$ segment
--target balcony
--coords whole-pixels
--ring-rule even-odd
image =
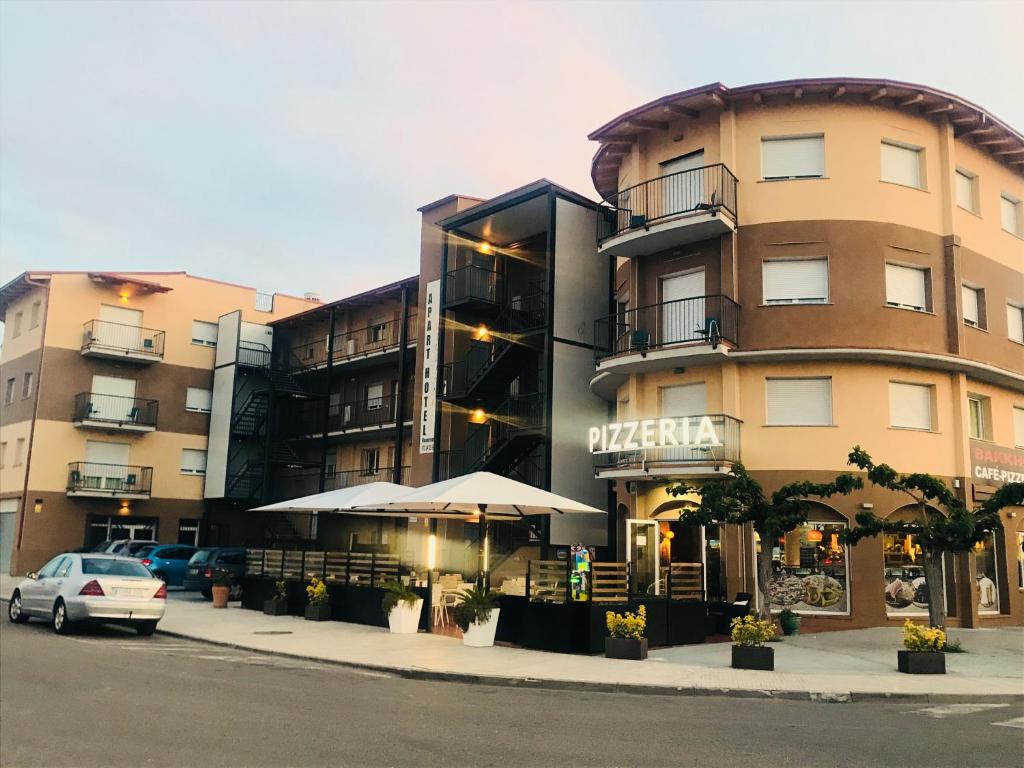
[[[87,462],[73,462],[68,465],[68,474],[66,492],[68,497],[90,497],[132,499],[149,499],[152,491],[153,467]]]
[[[89,392],[75,395],[72,419],[73,425],[79,428],[141,433],[154,431],[157,427],[158,401],[131,397]]]
[[[332,366],[346,365],[351,368],[361,367],[358,363],[364,361],[368,364],[380,364],[397,355],[401,341],[401,320],[395,319],[335,334],[332,346]],[[289,352],[288,366],[292,371],[309,371],[326,367],[328,349],[327,338],[293,346]],[[408,317],[406,328],[406,348],[413,346],[417,339],[417,316]]]
[[[474,306],[480,308],[493,308],[497,306],[501,295],[501,275],[497,271],[474,265],[468,265],[448,272],[445,279],[443,305],[446,309],[461,306]]]
[[[328,472],[325,477],[324,492],[377,482],[394,482],[394,466]],[[274,500],[284,500],[319,493],[319,470],[314,471],[296,472],[281,475],[274,483],[273,494]],[[401,466],[400,471],[400,484],[408,484],[411,466]]]
[[[608,433],[603,433],[597,449],[618,448],[614,450],[598,450],[593,453],[594,477],[605,479],[670,479],[674,477],[712,477],[728,474],[732,465],[740,460],[740,420],[723,414],[703,416],[667,417],[676,423],[671,439],[665,445],[657,444],[645,447],[632,447],[631,443],[640,442],[634,439],[626,440],[626,429],[622,430],[614,440],[607,440]],[[648,434],[662,438],[660,423],[653,426]],[[630,444],[628,448],[620,447],[616,443]],[[663,418],[652,421],[662,422]]]
[[[369,432],[396,427],[397,395],[386,395],[345,402],[333,402],[328,406],[327,421],[327,433],[334,435]],[[297,403],[281,422],[282,437],[293,438],[318,436],[323,434],[323,401],[307,401]],[[407,399],[405,405],[406,422],[412,419],[411,401]]]
[[[631,257],[651,253],[733,232],[737,222],[737,179],[722,163],[666,175],[634,185],[605,200],[612,232],[603,234],[598,251],[613,256]]]
[[[85,356],[147,364],[163,360],[165,332],[158,330],[100,320],[90,320],[84,324],[81,354]]]

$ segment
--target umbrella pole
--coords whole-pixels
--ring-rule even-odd
[[[488,588],[488,565],[487,561],[489,532],[486,516],[486,504],[479,504],[479,515],[480,535],[478,540],[479,572],[478,570],[477,589],[484,590]]]

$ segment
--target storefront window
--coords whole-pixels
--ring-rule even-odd
[[[846,527],[846,522],[810,522],[779,538],[772,554],[772,576],[768,591],[772,610],[788,609],[801,613],[849,613],[848,553],[847,547],[840,542],[840,535]]]
[[[1024,589],[1024,533],[1016,533],[1017,551],[1018,575],[1018,584],[1020,589]]]
[[[883,544],[885,571],[885,598],[888,615],[919,615],[928,613],[930,586],[926,582],[924,568],[924,556],[916,535],[906,534],[883,534]]]
[[[997,570],[996,565],[996,543],[995,534],[992,533],[985,539],[975,545],[976,567],[976,585],[975,585],[980,613],[999,613],[1000,608]]]

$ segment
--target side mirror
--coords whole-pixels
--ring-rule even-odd
[[[36,580],[38,577],[37,573],[31,571],[26,573],[27,578],[32,580]]]

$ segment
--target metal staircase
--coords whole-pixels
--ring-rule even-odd
[[[490,419],[491,430],[479,433],[487,440],[487,446],[477,453],[468,441],[466,447],[467,457],[478,456],[475,460],[470,457],[464,472],[486,471],[507,475],[525,457],[545,440],[544,415],[546,400],[543,391],[530,394],[510,396],[494,411]]]
[[[269,414],[269,407],[270,393],[266,390],[251,391],[247,398],[234,414],[232,419],[231,428],[232,434],[238,436],[254,436],[260,433],[265,425]]]
[[[229,467],[226,477],[224,497],[231,500],[249,503],[261,501],[264,487],[264,466],[262,462],[242,461],[236,468]]]

